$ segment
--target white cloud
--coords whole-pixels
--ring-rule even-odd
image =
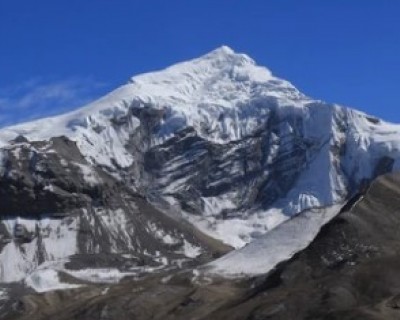
[[[93,100],[103,94],[107,86],[103,83],[96,81],[91,78],[75,78],[52,81],[41,78],[33,78],[23,83],[11,87],[0,88],[0,126],[3,126],[47,116],[49,116],[65,112],[81,106]]]

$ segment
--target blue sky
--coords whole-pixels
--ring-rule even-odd
[[[165,67],[176,62],[196,57],[224,44],[249,55],[259,63],[268,67],[276,75],[290,81],[309,96],[353,107],[391,121],[400,122],[399,100],[400,96],[400,0],[254,0],[250,1],[214,0],[148,0],[144,1],[126,0],[35,0],[0,0],[0,126],[67,111],[80,106],[122,84],[135,74]]]

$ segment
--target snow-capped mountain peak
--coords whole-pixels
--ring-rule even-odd
[[[270,264],[301,248],[335,213],[342,203],[365,186],[369,180],[382,173],[396,169],[400,166],[400,128],[356,111],[306,97],[288,82],[273,76],[267,68],[258,65],[246,55],[237,53],[227,47],[221,47],[199,58],[177,64],[160,71],[134,76],[129,82],[100,99],[82,108],[60,116],[40,120],[0,130],[1,151],[0,166],[4,181],[2,197],[5,202],[21,188],[13,186],[28,181],[27,187],[20,190],[35,198],[41,189],[43,207],[48,209],[47,200],[55,191],[62,201],[64,194],[74,204],[84,217],[84,221],[117,212],[109,228],[116,230],[138,211],[123,199],[115,204],[106,191],[100,192],[110,186],[123,193],[133,192],[175,219],[189,221],[197,230],[237,248],[261,238],[259,246],[267,242],[279,243],[286,231],[303,229],[294,222],[279,229],[263,241],[263,237],[284,221],[301,214],[308,219],[298,219],[310,226],[312,232],[303,235],[294,249],[289,242],[279,257],[269,260]],[[127,246],[132,249],[134,240],[129,233]],[[63,201],[50,209],[65,209]],[[19,213],[18,202],[9,205]],[[21,256],[21,261],[32,263],[29,258]],[[135,222],[139,224],[140,216],[134,215]],[[73,182],[68,179],[71,171],[74,175]],[[180,237],[180,245],[189,246]],[[335,208],[327,213],[322,208]],[[24,136],[11,143],[19,134]],[[99,203],[106,207],[98,211]],[[147,234],[152,227],[145,227]],[[25,176],[19,177],[21,169]],[[61,171],[62,178],[56,178]]]
[[[309,100],[288,82],[274,77],[267,68],[259,66],[247,55],[236,53],[228,47],[223,46],[198,58],[177,64],[160,71],[152,72],[132,77],[129,82],[102,98],[79,109],[60,116],[35,121],[0,130],[0,139],[3,144],[19,135],[36,140],[48,139],[51,137],[64,135],[74,139],[79,139],[83,130],[91,126],[109,126],[109,120],[126,116],[131,106],[151,106],[162,111],[166,114],[159,137],[163,141],[174,132],[187,126],[194,126],[199,133],[204,123],[209,123],[208,127],[220,127],[212,134],[208,134],[207,138],[220,142],[236,140],[254,129],[252,124],[256,118],[265,114],[266,109],[253,106],[263,104],[263,100],[278,100],[280,104],[301,104]],[[249,119],[248,124],[239,128],[228,129],[236,119],[242,119],[244,124]],[[226,120],[222,126],[214,121],[222,117]]]
[[[142,80],[145,82],[154,81],[155,78],[159,77],[158,81],[164,78],[172,77],[176,75],[183,75],[188,74],[192,76],[192,80],[196,78],[204,79],[210,76],[220,74],[235,67],[241,67],[250,69],[251,67],[256,65],[255,61],[245,54],[237,53],[227,46],[222,46],[197,58],[175,64],[165,69],[158,71],[132,77],[131,81],[136,82]],[[262,68],[265,72],[265,77],[273,75],[271,73],[267,68]],[[185,79],[177,79],[181,81]]]
[[[174,65],[164,70],[149,73],[133,77],[129,83],[133,84],[132,90],[137,90],[139,94],[143,95],[149,99],[155,96],[167,100],[189,104],[195,106],[202,101],[207,101],[225,104],[223,101],[236,92],[238,92],[237,100],[240,98],[239,94],[247,93],[251,84],[258,83],[267,83],[275,79],[269,70],[263,67],[259,67],[251,58],[244,54],[239,54],[227,47],[221,47],[199,58]]]
[[[215,49],[208,54],[228,55],[232,55],[236,53],[235,52],[233,49],[226,45],[221,45],[221,46]]]

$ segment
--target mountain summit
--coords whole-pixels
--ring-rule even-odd
[[[273,76],[269,70],[256,64],[251,58],[223,46],[199,58],[158,71],[132,77],[129,82],[99,100],[67,114],[10,127],[0,130],[0,196],[1,206],[0,233],[3,243],[0,254],[0,282],[24,283],[38,291],[64,287],[59,282],[60,273],[78,279],[68,286],[76,286],[99,277],[105,269],[112,269],[116,278],[129,274],[137,276],[158,270],[205,263],[233,248],[239,249],[207,265],[207,272],[224,276],[255,275],[266,273],[310,243],[323,225],[335,217],[346,202],[365,188],[375,177],[398,168],[400,163],[400,127],[351,109],[308,98],[288,82]]]
[[[296,100],[306,98],[287,82],[274,77],[268,69],[256,65],[254,61],[246,55],[236,53],[230,48],[223,46],[199,58],[186,62],[180,63],[160,71],[148,73],[132,77],[128,83],[100,99],[82,108],[64,115],[17,126],[2,130],[3,141],[9,139],[17,134],[26,134],[39,139],[45,139],[52,136],[63,135],[72,136],[83,126],[89,117],[100,122],[107,121],[108,117],[113,117],[120,109],[122,113],[126,111],[126,105],[134,104],[151,104],[155,107],[162,108],[173,108],[181,120],[196,125],[194,122],[202,121],[200,113],[205,112],[207,116],[215,116],[219,109],[231,110],[235,108],[243,108],[249,99],[267,97],[265,96]],[[177,123],[172,123],[171,125],[176,127]]]

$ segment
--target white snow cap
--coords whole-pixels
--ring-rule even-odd
[[[166,78],[177,75],[188,75],[189,72],[194,74],[192,76],[197,75],[201,76],[201,73],[206,73],[203,75],[208,75],[213,72],[227,71],[235,67],[240,67],[251,68],[257,65],[255,61],[246,54],[237,53],[227,46],[222,46],[198,58],[176,64],[158,72],[154,72],[132,77],[130,81],[134,82],[154,79],[156,77]],[[271,72],[263,66],[261,70],[265,72],[264,76],[268,76],[267,81],[271,76]]]
[[[139,105],[150,104],[156,108],[169,108],[171,112],[171,125],[167,130],[170,134],[176,129],[175,125],[179,122],[182,126],[191,125],[195,127],[206,118],[218,117],[222,110],[230,112],[236,112],[251,100],[266,97],[272,97],[279,99],[303,100],[307,98],[288,82],[274,77],[268,69],[257,65],[249,56],[235,52],[227,46],[223,46],[198,58],[176,64],[163,70],[143,74],[132,77],[126,84],[118,88],[107,95],[77,110],[58,116],[39,120],[5,128],[0,130],[0,144],[4,145],[19,135],[23,135],[31,140],[45,140],[52,137],[64,135],[78,141],[82,134],[82,130],[86,130],[93,126],[110,126],[110,119],[126,114],[129,106],[134,102]],[[232,139],[240,138],[235,135]]]
[[[228,82],[233,81],[243,81],[266,82],[272,79],[272,74],[267,68],[257,66],[254,60],[245,54],[236,53],[227,46],[223,46],[198,58],[184,62],[176,64],[161,71],[148,73],[132,77],[130,83],[138,85],[141,90],[148,86],[158,86],[158,88],[168,86],[166,89],[171,96],[179,96],[183,99],[188,96],[198,96],[199,93],[205,93],[212,90],[215,85],[222,81]],[[223,88],[229,90],[229,86]]]

